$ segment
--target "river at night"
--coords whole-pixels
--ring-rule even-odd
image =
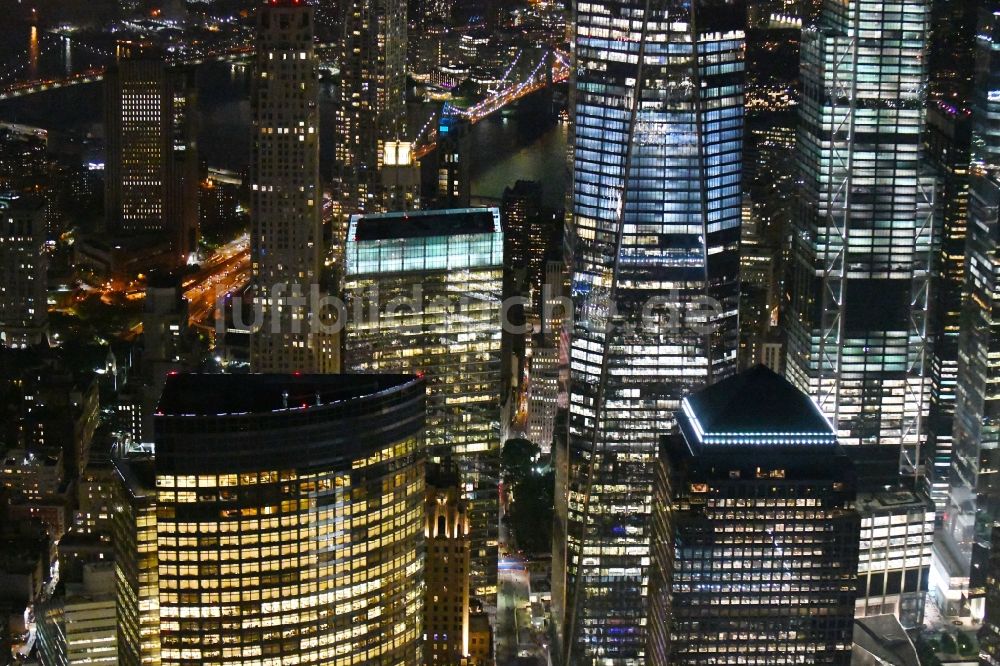
[[[545,200],[548,205],[561,206],[568,177],[565,162],[567,126],[552,121],[550,113],[539,104],[523,102],[514,111],[504,114],[497,113],[474,126],[471,131],[472,177],[471,191],[474,200],[498,199],[505,188],[519,179],[537,180],[543,183]],[[210,166],[240,171],[248,165],[250,148],[249,67],[227,63],[208,63],[198,68],[199,105],[200,113],[199,148],[202,161]],[[27,97],[0,101],[0,120],[47,128],[55,145],[61,144],[63,138],[89,136],[97,139],[93,144],[99,150],[102,127],[103,86],[95,83],[37,93]],[[321,103],[321,148],[324,177],[328,177],[334,148],[334,110],[330,100],[330,88],[325,86]],[[90,152],[86,159],[99,159],[99,153]]]

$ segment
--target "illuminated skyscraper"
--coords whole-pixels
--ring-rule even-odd
[[[958,366],[958,345],[964,288],[965,253],[970,181],[971,137],[971,97],[973,88],[978,0],[932,0],[932,39],[929,52],[929,103],[926,130],[923,137],[926,160],[932,165],[939,180],[939,246],[932,290],[931,323],[935,342],[929,368],[931,382],[926,454],[924,458],[926,486],[940,517],[947,508]]]
[[[503,236],[497,209],[457,209],[353,216],[347,240],[344,293],[347,304],[347,324],[344,334],[345,370],[353,372],[399,372],[419,374],[427,379],[427,447],[431,458],[451,459],[458,468],[469,508],[471,551],[471,593],[489,607],[495,604],[498,555],[501,364],[501,296],[503,265]]]
[[[934,345],[928,368],[931,379],[929,413],[927,432],[927,452],[924,458],[926,486],[940,516],[946,510],[951,462],[962,305],[965,286],[965,258],[970,181],[971,114],[967,100],[963,102],[932,102],[928,111],[927,131],[924,136],[925,152],[940,181],[940,236],[932,293],[931,325],[934,336]]]
[[[964,255],[964,297],[957,343],[957,377],[955,392],[953,447],[949,478],[950,490],[943,531],[936,540],[931,589],[939,606],[948,612],[971,612],[975,618],[982,618],[985,579],[992,531],[1000,516],[1000,492],[997,488],[997,475],[1000,464],[1000,412],[997,407],[1000,339],[1000,255],[996,249],[1000,228],[1000,102],[994,93],[1000,83],[1000,17],[995,3],[986,3],[989,9],[982,14],[977,40],[976,72],[972,97],[972,163],[968,209],[967,238]]]
[[[642,1],[578,3],[575,18],[574,144],[572,293],[575,309],[572,350],[568,487],[557,492],[567,516],[566,638],[572,664],[642,664],[644,660],[652,483],[659,438],[673,429],[673,413],[688,392],[734,373],[736,364],[743,109],[745,4],[728,0],[668,1],[653,9]]]
[[[115,492],[113,519],[114,531],[113,543],[116,572],[116,598],[118,663],[124,666],[159,665],[161,649],[159,607],[156,495],[154,469],[150,460],[116,460],[118,480]]]
[[[156,416],[156,459],[142,477],[123,462],[123,501],[119,506],[122,540],[118,547],[121,664],[158,663],[164,666],[197,663],[235,664],[272,660],[294,664],[423,665],[424,447],[425,387],[419,378],[396,375],[179,375],[169,377]]]
[[[801,89],[798,69],[802,16],[808,14],[806,3],[795,0],[753,0],[748,3],[746,121],[743,163],[744,219],[741,248],[740,353],[740,368],[748,368],[767,359],[771,362],[782,357],[785,349],[778,325],[778,312],[783,293],[796,191],[795,129]]]
[[[975,65],[975,76],[972,84],[973,128],[972,152],[973,164],[977,171],[988,171],[992,173],[1000,170],[1000,102],[995,93],[1000,83],[1000,4],[991,0],[981,5],[976,42]]]
[[[797,142],[801,183],[799,209],[794,216],[786,376],[814,398],[831,421],[842,444],[898,446],[902,471],[912,476],[917,472],[929,397],[929,378],[926,368],[929,354],[928,289],[932,259],[934,181],[922,173],[920,136],[924,126],[925,58],[929,27],[929,0],[854,0],[826,0],[818,27],[803,30],[801,57],[802,96]]]
[[[558,409],[560,364],[559,348],[542,346],[543,336],[537,334],[533,339],[529,358],[528,413],[526,438],[538,445],[545,456],[550,456]]]
[[[48,290],[47,273],[46,234],[43,202],[29,197],[0,196],[0,347],[23,347],[38,344],[44,339],[48,318],[47,296]]]
[[[932,102],[941,102],[962,108],[968,105],[975,63],[975,42],[980,10],[987,7],[991,3],[980,0],[932,0],[931,10],[932,38],[928,55],[930,74],[929,97]]]
[[[850,664],[858,556],[859,517],[855,509],[855,476],[852,462],[839,448],[829,423],[805,394],[762,365],[687,397],[679,416],[680,432],[665,439],[657,473],[653,531],[649,665],[654,666],[708,664]]]
[[[995,485],[1000,461],[1000,416],[995,405],[998,395],[996,381],[1000,368],[997,358],[1000,347],[1000,256],[996,241],[1000,228],[1000,182],[995,175],[980,174],[974,177],[969,208],[969,236],[966,254],[966,286],[970,296],[965,302],[959,344],[959,358],[953,453],[951,462],[949,503],[945,512],[944,531],[935,544],[935,568],[932,583],[939,605],[952,612],[971,610],[974,617],[982,618],[984,589],[992,530],[1000,518],[1000,494]]]
[[[543,206],[543,189],[540,182],[518,180],[513,187],[505,188],[501,200],[501,220],[504,227],[505,243],[505,256],[508,269],[506,277],[505,295],[531,296],[531,301],[528,305],[536,315],[540,314],[548,260],[562,260],[563,242],[563,211]],[[552,289],[557,289],[557,285],[550,285]]]
[[[199,211],[199,165],[197,147],[196,103],[197,97],[193,69],[168,65],[161,59],[143,50],[142,45],[119,45],[119,61],[109,70],[105,79],[105,126],[107,137],[107,155],[105,167],[105,194],[106,228],[112,238],[131,235],[161,236],[171,243],[174,263],[184,263],[196,248]]]
[[[406,134],[406,102],[407,3],[403,0],[342,0],[342,30],[339,47],[340,83],[336,102],[334,196],[344,217],[360,212],[369,213],[399,210],[413,206],[414,187],[394,185],[383,171],[386,142],[410,140]]]
[[[251,157],[251,199],[253,282],[255,298],[261,305],[262,327],[251,338],[251,366],[255,372],[330,372],[338,365],[330,340],[317,331],[306,303],[291,301],[296,295],[309,298],[313,285],[319,284],[323,253],[321,218],[322,190],[319,179],[319,155],[318,62],[313,48],[314,8],[298,0],[274,0],[259,7],[256,42],[255,71],[251,101],[253,112],[253,147]]]

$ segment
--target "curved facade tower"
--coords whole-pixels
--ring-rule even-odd
[[[573,310],[568,488],[561,495],[566,526],[566,589],[564,629],[571,664],[644,664],[650,518],[654,463],[660,438],[674,429],[673,415],[685,394],[735,372],[737,345],[738,252],[740,226],[745,4],[728,0],[594,2],[576,4],[575,31],[573,220],[571,225]]]
[[[159,603],[159,663],[164,665],[241,663],[423,665],[424,543],[424,380],[402,375],[179,375],[168,378],[156,419],[155,500],[156,600],[120,593],[120,605]],[[147,658],[124,655],[121,663],[148,663]],[[125,609],[121,617],[142,617]]]

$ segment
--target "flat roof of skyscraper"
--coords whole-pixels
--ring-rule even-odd
[[[184,374],[168,375],[157,411],[157,416],[219,416],[243,414],[257,414],[322,405],[369,396],[399,387],[418,380],[417,376],[396,374],[332,374],[328,375],[300,374]]]
[[[698,427],[702,434],[714,436],[764,434],[812,434],[834,436],[834,431],[815,403],[803,392],[765,366],[759,365],[751,369],[721,381],[687,397],[685,411],[696,418]]]
[[[494,208],[466,208],[453,209],[389,213],[355,216],[352,220],[353,239],[359,241],[371,241],[409,238],[494,233],[497,229],[498,220]]]

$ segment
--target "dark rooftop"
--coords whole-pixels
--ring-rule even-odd
[[[157,415],[174,416],[211,416],[231,414],[268,413],[277,410],[316,404],[318,399],[323,404],[372,395],[417,380],[413,375],[381,374],[332,374],[328,375],[296,374],[207,374],[185,373],[169,375],[158,406]]]
[[[857,663],[879,663],[894,666],[917,666],[921,663],[913,643],[895,615],[888,614],[855,619],[853,631],[853,654]],[[866,660],[868,654],[872,657]]]
[[[357,219],[355,241],[367,241],[438,236],[491,233],[495,231],[496,219],[491,209],[470,209],[419,211],[404,213],[392,213],[361,216]]]
[[[154,270],[149,273],[146,280],[146,284],[147,288],[165,289],[182,287],[182,278],[176,273],[172,271],[160,270]]]
[[[808,396],[765,366],[759,365],[747,371],[721,381],[701,391],[691,395],[687,399],[704,432],[708,434],[801,432],[833,434],[831,426]]]

